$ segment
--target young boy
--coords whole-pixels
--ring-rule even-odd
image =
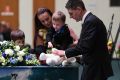
[[[23,31],[18,29],[19,30],[13,30],[11,33],[11,40],[12,40],[16,43],[14,44],[21,46],[19,47],[24,47],[25,43],[25,35]]]
[[[70,32],[68,27],[65,23],[66,17],[64,13],[60,11],[58,11],[54,13],[52,17],[52,19],[53,27],[50,29],[49,29],[46,39],[47,39],[48,47],[49,48],[55,47],[55,48],[63,50],[67,49],[73,42],[73,38],[70,36]]]

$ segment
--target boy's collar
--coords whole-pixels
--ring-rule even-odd
[[[64,28],[66,25],[65,23],[60,29],[60,30],[57,31],[57,33],[61,32]]]

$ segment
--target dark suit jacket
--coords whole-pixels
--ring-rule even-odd
[[[102,21],[94,15],[91,13],[89,13],[85,19],[84,23],[82,24],[82,28],[80,38],[76,47],[75,48],[67,49],[65,52],[66,55],[69,59],[69,57],[76,56],[82,54],[83,56],[83,62],[85,66],[83,70],[82,78],[84,78],[81,80],[101,80],[103,78],[101,77],[100,76],[107,77],[112,75],[111,60],[110,56],[108,52],[107,45],[107,34],[106,29]],[[98,76],[96,79],[95,78],[95,76]],[[102,78],[100,79],[98,79],[98,77]],[[87,65],[87,69],[86,67]]]

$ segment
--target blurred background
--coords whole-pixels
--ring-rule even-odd
[[[52,12],[59,10],[63,11],[66,15],[67,16],[67,20],[66,23],[75,31],[79,38],[79,36],[81,28],[81,22],[77,23],[76,24],[75,20],[69,18],[69,15],[66,9],[65,10],[65,5],[67,1],[68,0],[0,0],[0,21],[6,21],[8,24],[12,29],[16,29],[18,28],[25,32],[25,42],[29,44],[33,47],[34,29],[34,19],[35,13],[39,7],[45,7],[49,8]],[[112,27],[112,29],[111,31],[113,39],[115,39],[120,22],[120,0],[83,0],[84,4],[85,3],[87,10],[91,11],[94,14],[100,18],[104,23],[108,31],[108,29],[109,29],[112,17],[114,15]],[[120,44],[120,37],[118,37],[117,41],[117,45]]]

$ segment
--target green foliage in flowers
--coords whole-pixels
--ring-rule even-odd
[[[14,45],[16,44],[12,41],[2,41],[4,42],[0,42],[0,66],[24,66],[35,65],[39,65],[40,64],[38,60],[37,60],[35,55],[29,53],[30,48],[29,47],[25,47],[21,49],[18,45]]]

